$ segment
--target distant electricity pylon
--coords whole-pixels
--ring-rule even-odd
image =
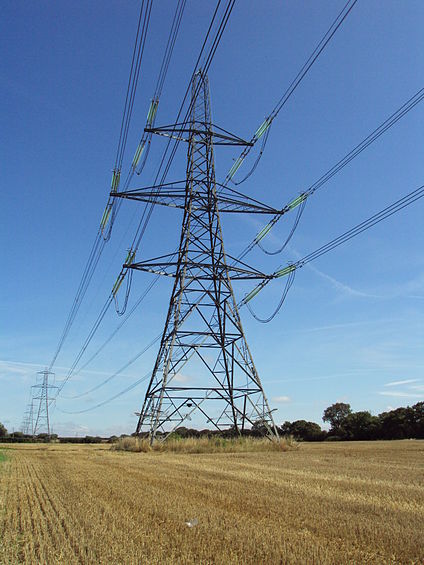
[[[130,251],[125,267],[173,277],[174,281],[164,329],[157,357],[139,417],[136,433],[148,431],[152,443],[158,434],[163,438],[190,419],[194,412],[201,414],[208,424],[219,430],[231,429],[236,433],[241,433],[248,427],[255,425],[266,430],[270,436],[278,439],[278,433],[258,374],[246,340],[232,286],[232,280],[255,280],[268,278],[265,274],[230,256],[224,250],[219,212],[240,213],[278,214],[278,210],[215,182],[213,145],[249,145],[249,143],[212,124],[208,79],[201,70],[193,78],[189,122],[144,130],[188,143],[186,179],[180,182],[154,186],[112,194],[116,197],[180,208],[184,211],[178,254],[168,254],[146,261],[134,262],[134,254]]]
[[[33,427],[32,434],[35,435],[38,433],[47,433],[49,437],[51,435],[49,415],[49,407],[54,402],[54,398],[51,397],[50,393],[53,389],[57,389],[58,387],[49,383],[49,376],[53,376],[54,374],[46,369],[36,374],[43,376],[41,382],[32,386],[33,392],[33,399],[31,404],[32,408],[32,421],[34,422]],[[38,401],[38,407],[36,402],[35,404],[36,408],[36,413],[34,413],[34,401]]]
[[[30,402],[29,402],[25,411],[22,426],[22,432],[26,435],[34,435],[34,400],[35,399],[31,398]],[[32,389],[31,392],[32,394]]]

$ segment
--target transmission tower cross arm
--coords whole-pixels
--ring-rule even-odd
[[[216,190],[212,200],[202,192],[193,195],[191,202],[191,207],[192,211],[209,211],[217,204],[219,208],[220,212],[239,213],[270,214],[274,216],[278,216],[286,212],[271,206],[231,188],[216,183],[214,184],[221,187],[219,194]],[[176,182],[129,190],[116,193],[111,193],[111,197],[138,201],[181,209],[185,209],[186,205],[186,194],[187,192],[186,181],[180,181]]]
[[[218,271],[216,271],[216,265],[210,262],[204,261],[199,261],[188,259],[185,263],[188,274],[195,271],[197,280],[206,280],[211,281],[222,276],[227,273],[232,279],[245,280],[261,280],[270,278],[270,276],[254,268],[234,265],[230,265],[220,266]],[[180,271],[181,263],[178,261],[159,261],[156,259],[139,262],[123,266],[126,268],[153,273],[174,278],[180,276]],[[227,255],[228,259],[231,256]]]
[[[248,146],[249,147],[254,144],[245,140],[237,136],[218,126],[197,120],[194,127],[186,127],[186,124],[180,123],[152,128],[146,127],[144,132],[155,134],[182,141],[190,142],[193,135],[206,137],[213,140],[214,145]],[[201,141],[201,143],[207,143],[207,141]]]

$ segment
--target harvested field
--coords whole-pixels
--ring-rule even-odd
[[[8,456],[0,465],[0,563],[66,563],[113,564],[190,563],[219,564],[312,563],[422,563],[424,558],[423,536],[424,528],[424,441],[398,441],[392,442],[303,444],[300,449],[284,452],[191,454],[187,453],[135,453],[110,450],[109,446],[73,445],[21,445],[2,451]]]

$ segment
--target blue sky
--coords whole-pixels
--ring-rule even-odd
[[[50,363],[70,308],[107,199],[116,150],[139,7],[138,2],[9,2],[3,2],[1,28],[1,149],[3,194],[0,215],[2,280],[0,340],[0,419],[9,429],[18,428],[36,373]],[[278,422],[303,418],[320,422],[323,410],[338,399],[350,403],[354,410],[382,411],[424,399],[423,313],[424,309],[423,202],[419,202],[300,270],[280,314],[269,325],[258,324],[245,309],[241,315],[255,361]],[[240,189],[275,206],[282,206],[317,179],[424,85],[423,2],[360,1],[273,124],[266,150],[256,172]],[[214,123],[249,139],[280,97],[345,3],[334,0],[311,2],[237,2],[209,73]],[[424,161],[422,157],[424,104],[420,104],[310,198],[297,231],[283,255],[271,258],[256,250],[247,260],[267,272],[305,255],[423,183]],[[77,412],[109,398],[149,371],[156,355],[155,347],[102,389],[74,400],[60,399],[53,417],[54,429],[61,433],[119,433],[131,431],[144,393],[143,384],[106,406],[82,414],[68,414],[58,411]],[[161,281],[101,355],[65,386],[63,395],[74,396],[92,387],[125,364],[161,331],[171,287],[169,280]],[[58,381],[67,373],[114,282],[127,251],[141,207],[126,202],[75,323],[54,368]],[[173,123],[215,4],[189,0],[159,107],[157,124]],[[153,8],[124,165],[128,168],[140,135],[157,78],[175,2],[155,2]],[[146,258],[175,250],[178,234],[178,211],[156,210],[138,256]],[[233,255],[242,249],[264,223],[257,217],[222,219],[227,251]],[[282,281],[270,284],[252,305],[260,315],[271,313],[282,293]],[[132,187],[152,184],[164,144],[155,138],[146,170]],[[215,154],[217,179],[223,179],[238,151],[220,147]],[[93,352],[122,320],[110,311],[87,353]],[[264,242],[269,249],[277,249],[295,218],[287,216]],[[135,274],[130,308],[151,280],[148,274]],[[179,150],[167,180],[184,178],[184,150]],[[240,299],[248,288],[240,285],[235,292]]]

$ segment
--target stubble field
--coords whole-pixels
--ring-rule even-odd
[[[7,460],[0,461],[0,563],[135,564],[174,563],[195,564],[354,563],[424,563],[424,442],[420,441],[302,444],[301,449],[280,453],[222,453],[206,454],[134,453],[111,451],[108,446],[47,445],[15,445],[12,449],[0,447]]]

